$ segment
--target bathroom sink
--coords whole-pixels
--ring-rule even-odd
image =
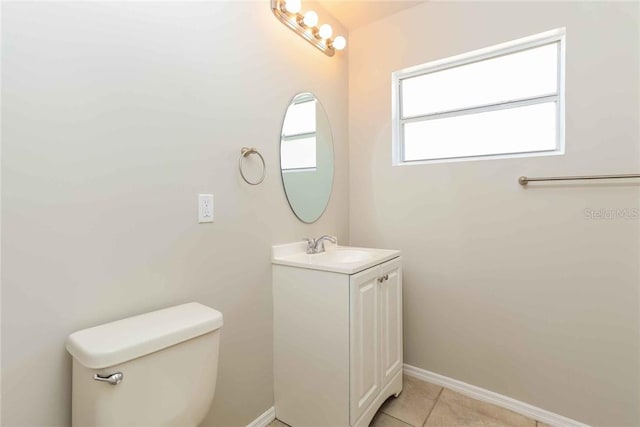
[[[306,254],[306,242],[298,242],[287,244],[272,246],[272,263],[274,264],[341,273],[353,274],[401,255],[400,251],[396,250],[365,248],[342,246],[327,244],[327,248],[325,252],[314,254]]]
[[[370,260],[371,258],[375,257],[375,253],[371,251],[367,251],[360,249],[347,248],[343,247],[340,247],[333,250],[326,251],[319,254],[315,254],[315,258],[320,259],[324,262],[331,263],[356,263]]]

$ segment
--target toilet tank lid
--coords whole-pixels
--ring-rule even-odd
[[[70,354],[79,362],[88,368],[99,369],[116,365],[151,353],[221,328],[223,324],[223,317],[220,312],[209,307],[193,302],[135,316],[75,332],[68,337],[66,347]]]

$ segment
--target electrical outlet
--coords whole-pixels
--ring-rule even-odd
[[[213,222],[214,216],[214,198],[213,194],[199,194],[198,199],[198,222],[201,223]]]

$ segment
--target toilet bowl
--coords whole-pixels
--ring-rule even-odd
[[[203,420],[212,402],[216,385],[220,332],[223,322],[222,313],[198,303],[189,303],[113,322],[73,333],[67,339],[67,349],[73,358],[72,399],[72,426],[77,427],[99,426],[104,427],[156,427],[160,426],[195,427]]]

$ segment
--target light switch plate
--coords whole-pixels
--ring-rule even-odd
[[[214,198],[213,194],[198,194],[198,223],[204,223],[213,222],[214,216]]]

